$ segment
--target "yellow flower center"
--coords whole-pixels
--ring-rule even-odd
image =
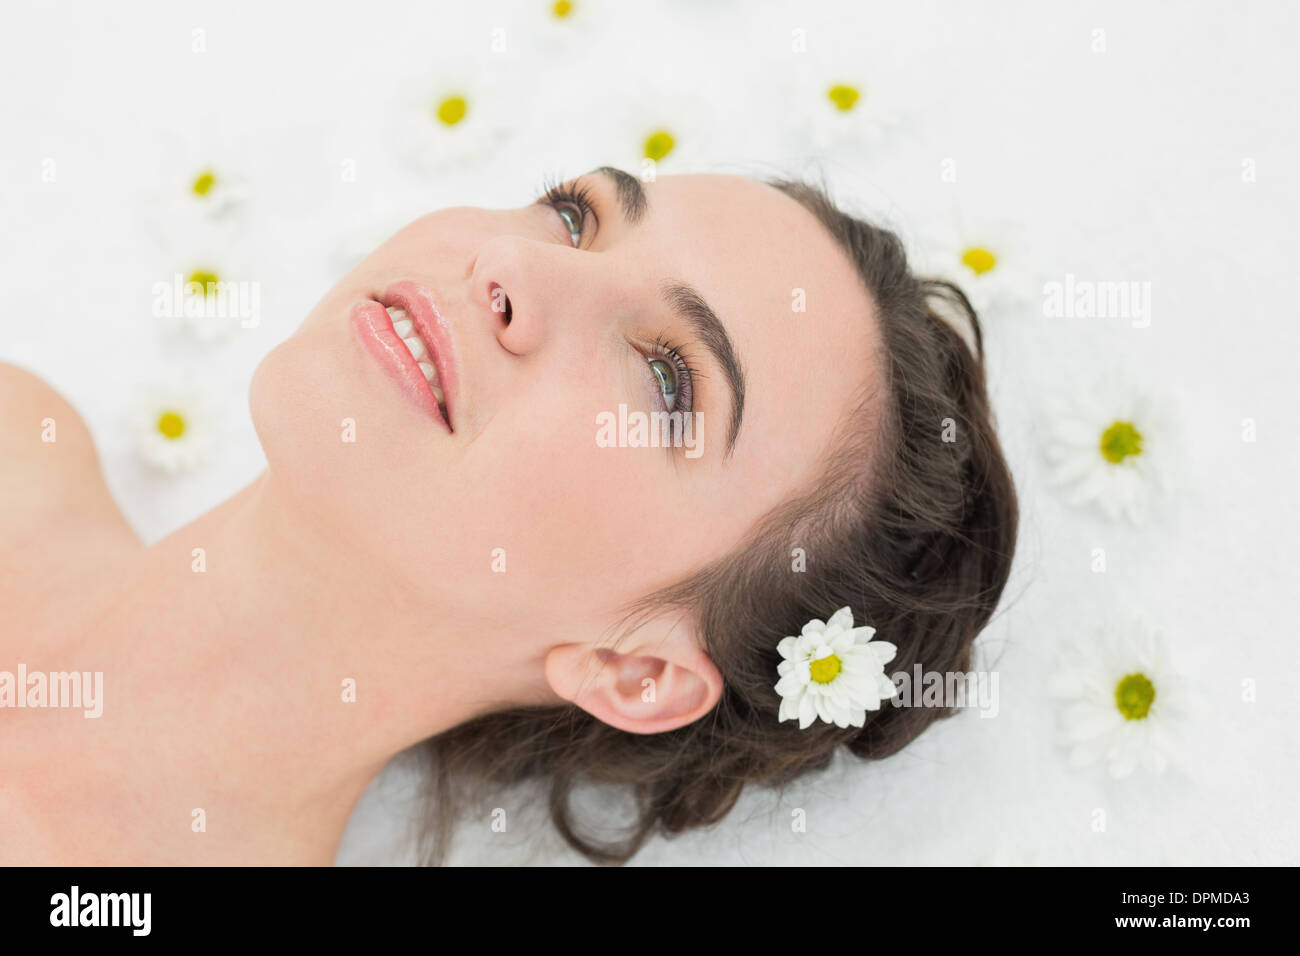
[[[186,427],[185,420],[179,413],[172,411],[164,411],[157,421],[157,429],[166,438],[172,440],[178,439],[184,434]]]
[[[844,112],[853,109],[860,96],[859,90],[853,86],[845,85],[834,85],[828,92],[828,97],[837,109]]]
[[[559,19],[563,19],[567,17],[572,13],[574,4],[567,0],[557,0],[552,7],[552,12],[555,17]]]
[[[981,247],[973,247],[965,250],[960,261],[977,275],[982,275],[992,270],[996,264],[996,256],[990,251]]]
[[[1156,695],[1154,684],[1142,673],[1135,673],[1126,676],[1119,681],[1116,687],[1116,702],[1119,710],[1127,720],[1139,720],[1147,718]]]
[[[1131,423],[1116,421],[1101,435],[1100,450],[1105,459],[1114,464],[1119,464],[1127,457],[1141,455],[1142,436]]]
[[[436,115],[439,121],[448,126],[455,126],[464,119],[468,110],[467,100],[461,95],[453,95],[442,100],[437,106]]]
[[[671,152],[675,145],[675,140],[671,133],[663,129],[652,132],[647,138],[644,145],[644,157],[657,161],[661,160]]]
[[[187,281],[187,286],[194,284],[198,284],[203,291],[202,294],[214,294],[219,280],[218,275],[214,272],[202,269],[197,269],[191,273]]]
[[[812,662],[810,666],[812,681],[824,684],[829,683],[842,671],[842,664],[840,658],[833,653],[827,656]]]
[[[216,184],[216,178],[215,174],[210,168],[202,172],[197,176],[192,185],[192,189],[193,193],[199,196],[207,196]]]

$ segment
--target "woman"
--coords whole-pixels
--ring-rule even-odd
[[[594,861],[625,861],[652,832],[672,833],[723,818],[746,783],[777,784],[826,765],[840,744],[866,758],[892,754],[944,711],[871,701],[792,703],[778,645],[814,619],[874,628],[890,672],[968,670],[972,641],[993,611],[1007,577],[1016,531],[1015,493],[990,420],[976,317],[956,288],[914,279],[895,236],[839,212],[817,188],[715,175],[665,177],[649,184],[607,167],[550,190],[534,205],[516,210],[445,209],[411,223],[347,275],[254,373],[249,404],[269,467],[249,488],[159,543],[142,548],[112,502],[77,414],[38,380],[8,367],[3,375],[5,508],[0,663],[30,672],[103,672],[102,716],[35,707],[1,710],[0,864],[330,864],[349,815],[373,776],[398,752],[425,741],[438,769],[431,859],[445,850],[463,782],[545,781],[560,832]],[[624,840],[604,844],[579,831],[568,806],[573,787],[589,780],[633,787],[641,809]],[[681,412],[658,443],[624,424],[638,414]],[[40,441],[49,418],[58,439]]]

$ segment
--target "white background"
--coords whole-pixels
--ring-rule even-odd
[[[1003,610],[981,640],[983,664],[1000,670],[1001,713],[993,720],[962,712],[882,764],[842,763],[782,796],[752,791],[720,827],[648,846],[637,863],[1299,863],[1295,694],[1297,671],[1296,446],[1297,264],[1297,16],[1285,3],[662,3],[580,4],[572,36],[552,27],[539,3],[279,4],[152,2],[142,4],[8,3],[0,42],[3,229],[0,235],[0,358],[31,367],[75,403],[94,433],[110,486],[136,531],[152,542],[234,492],[264,467],[244,401],[258,359],[291,331],[347,265],[342,249],[371,235],[376,222],[453,204],[508,206],[530,201],[544,173],[575,175],[606,161],[626,166],[628,124],[664,108],[694,133],[661,171],[824,172],[840,197],[890,221],[913,241],[996,220],[1019,235],[1021,305],[986,316],[993,393],[1023,506],[1023,535]],[[1164,776],[1110,780],[1102,768],[1071,771],[1052,734],[1057,709],[1043,687],[1059,646],[1098,625],[1117,626],[1136,610],[1160,625],[1193,696],[1179,763]],[[1179,421],[1177,479],[1147,525],[1137,530],[1067,506],[1045,479],[1040,411],[1046,398],[1117,367],[1168,397]],[[239,251],[262,286],[262,324],[212,348],[189,341],[150,315],[152,284],[170,277],[180,240],[166,215],[169,188],[192,156],[223,156],[245,171],[254,190]],[[163,479],[137,460],[121,417],[140,382],[180,367],[227,399],[233,423],[218,462],[197,475]],[[404,122],[440,70],[497,85],[509,139],[487,157],[430,175],[405,161]],[[809,145],[803,80],[850,78],[899,120],[876,141],[822,153]],[[1152,283],[1152,324],[1043,316],[1042,282],[1065,276]],[[378,781],[352,823],[339,862],[404,862],[412,852],[403,814],[411,780],[396,767]],[[453,862],[575,860],[538,821],[517,813],[506,835],[477,820],[463,830]],[[808,812],[808,833],[789,832],[794,807]],[[1107,549],[1107,573],[1089,570],[1095,547]],[[793,30],[805,30],[807,52],[791,52]],[[1256,681],[1257,701],[1242,702],[1242,681]],[[491,52],[493,29],[505,30],[506,51]],[[944,160],[956,160],[957,182],[940,178]],[[1242,420],[1255,420],[1256,441],[1242,441]]]

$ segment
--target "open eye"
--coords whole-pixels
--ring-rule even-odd
[[[559,215],[567,230],[572,244],[576,248],[580,248],[588,215],[599,224],[589,197],[589,190],[585,187],[578,188],[561,184],[550,186],[538,202],[551,206]]]
[[[645,357],[661,396],[664,408],[670,413],[676,411],[685,414],[692,412],[693,404],[693,376],[696,371],[677,347],[668,342],[661,336],[655,343]]]
[[[567,226],[572,244],[576,248],[580,247],[582,235],[582,228],[583,216],[581,211],[570,205],[561,205],[556,207],[556,211]]]
[[[668,361],[658,358],[650,358],[648,361],[651,369],[657,380],[667,411],[672,412],[677,402],[679,389],[678,382],[678,370]]]

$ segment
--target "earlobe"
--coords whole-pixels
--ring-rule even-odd
[[[721,694],[722,678],[710,659],[688,642],[664,641],[648,646],[639,639],[634,645],[628,644],[623,652],[580,644],[559,645],[548,652],[545,663],[546,677],[553,691],[609,725],[633,733],[658,733],[682,727],[705,715],[715,706]]]

